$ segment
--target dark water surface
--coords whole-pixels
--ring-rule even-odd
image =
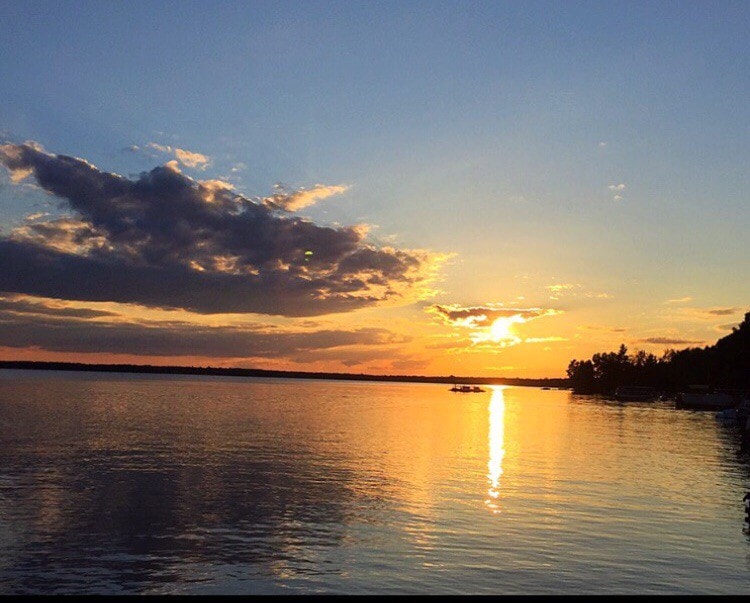
[[[750,543],[742,532],[742,496],[750,487],[747,464],[737,460],[737,434],[707,413],[673,411],[668,404],[624,404],[531,388],[497,388],[482,394],[454,394],[444,385],[4,371],[0,371],[0,593],[605,593],[744,593],[750,591]]]

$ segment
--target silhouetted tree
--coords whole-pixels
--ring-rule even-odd
[[[631,356],[623,343],[617,352],[595,353],[590,360],[572,360],[567,367],[567,375],[574,390],[582,392],[609,392],[620,385],[646,385],[669,390],[676,390],[694,384],[728,388],[750,388],[750,311],[739,326],[734,328],[732,333],[721,339],[715,345],[702,348],[688,348],[680,351],[666,350],[660,358],[641,350]]]
[[[574,385],[577,391],[582,392],[591,392],[596,390],[596,383],[594,369],[592,361],[588,360],[583,361],[571,360],[567,369],[567,377]]]

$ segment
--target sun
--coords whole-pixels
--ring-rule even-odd
[[[496,319],[491,326],[489,332],[488,339],[495,342],[505,342],[518,340],[518,337],[513,332],[512,327],[514,324],[526,322],[519,314],[507,317],[501,317]]]
[[[511,326],[514,322],[508,317],[502,317],[495,320],[490,329],[490,337],[496,341],[504,340],[510,338],[511,334]]]

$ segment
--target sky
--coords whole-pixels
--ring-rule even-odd
[[[750,166],[750,13],[746,2],[105,2],[5,2],[0,25],[0,358],[226,366],[356,373],[562,377],[569,361],[620,346],[654,352],[708,344],[729,333],[750,307],[750,263],[748,257]]]

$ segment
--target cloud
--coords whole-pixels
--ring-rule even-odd
[[[532,308],[509,308],[491,304],[484,306],[474,306],[466,307],[458,305],[436,305],[428,306],[425,310],[450,326],[459,327],[476,328],[489,326],[500,318],[517,318],[525,322],[544,316],[556,314],[560,312],[552,309]]]
[[[555,300],[559,299],[560,295],[568,293],[576,289],[580,289],[582,285],[575,283],[564,283],[560,284],[557,284],[545,286],[545,287],[550,293],[550,299]]]
[[[670,299],[664,301],[664,304],[678,304],[687,303],[693,300],[693,298],[689,296],[684,296],[686,297]]]
[[[625,183],[621,183],[617,184],[609,184],[608,189],[614,194],[612,198],[615,201],[619,201],[623,200],[623,196],[620,194],[627,188]]]
[[[590,330],[621,333],[622,332],[626,332],[626,328],[617,327],[613,327],[598,325],[585,325],[579,328]]]
[[[586,290],[582,284],[578,283],[562,283],[558,284],[548,285],[544,287],[550,294],[548,299],[557,300],[564,296],[582,296],[587,298],[608,299],[612,299],[613,297],[610,293]]]
[[[177,356],[227,357],[238,358],[285,358],[307,352],[322,351],[353,346],[378,346],[404,342],[401,338],[384,329],[366,328],[347,330],[295,331],[230,327],[213,327],[177,322],[152,323],[146,324],[67,319],[56,316],[43,317],[18,315],[0,308],[0,341],[4,347],[28,348],[34,347],[53,352],[109,353],[172,357]]]
[[[32,174],[33,170],[29,169],[19,169],[21,168],[11,171],[10,176],[11,182],[15,184],[19,183],[25,179]]]
[[[17,297],[5,297],[0,299],[0,319],[7,318],[8,314],[35,315],[62,317],[87,318],[110,317],[117,316],[113,312],[83,308],[74,308],[62,306],[58,304],[40,302]]]
[[[49,153],[30,143],[0,145],[0,161],[13,173],[30,170],[43,190],[62,199],[72,215],[25,224],[0,239],[0,291],[77,301],[112,301],[168,308],[181,308],[201,313],[259,313],[290,316],[308,316],[348,311],[385,302],[412,301],[432,294],[429,285],[447,254],[374,246],[365,242],[366,231],[360,226],[320,226],[308,220],[280,213],[257,199],[247,198],[214,181],[199,182],[180,173],[175,164],[158,167],[133,179],[102,171],[83,159]]]
[[[464,307],[457,305],[435,305],[425,308],[427,312],[437,317],[440,321],[453,327],[467,328],[471,329],[469,336],[473,345],[492,349],[509,347],[522,343],[523,339],[514,333],[514,326],[540,317],[558,314],[558,310],[537,308],[508,308],[493,304],[482,306]]]
[[[602,141],[598,143],[598,145],[600,148],[604,148],[606,147],[608,143],[606,141]]]
[[[705,343],[701,340],[690,340],[678,338],[668,337],[652,337],[638,340],[639,343],[644,343],[666,345],[681,345],[698,344]]]
[[[285,192],[282,185],[278,184],[274,187],[277,189],[277,193],[271,196],[263,199],[264,204],[274,209],[279,209],[291,212],[308,207],[316,203],[331,196],[344,193],[350,188],[345,185],[334,185],[330,186],[319,184],[310,189],[300,189],[291,193]]]
[[[704,320],[711,320],[718,316],[731,316],[739,313],[741,308],[735,307],[712,307],[706,308],[690,307],[688,308],[680,308],[679,312],[692,318]]]
[[[211,161],[210,157],[204,154],[166,145],[162,145],[154,142],[148,142],[142,147],[136,145],[132,145],[127,149],[134,152],[142,152],[146,149],[150,149],[162,153],[174,156],[178,162],[187,167],[201,169],[205,169]]]
[[[175,148],[174,152],[177,160],[185,166],[194,168],[203,167],[209,163],[210,159],[209,157],[200,153],[190,151],[178,148]]]
[[[563,337],[557,336],[550,336],[546,337],[526,338],[523,341],[526,343],[538,343],[555,342],[568,341],[568,339]]]
[[[309,349],[296,352],[288,356],[288,360],[297,363],[312,363],[316,362],[339,363],[346,367],[361,367],[362,372],[374,369],[381,370],[386,366],[397,368],[393,365],[404,361],[408,361],[409,357],[405,356],[399,348],[392,345],[375,345],[371,344],[366,347],[356,345],[326,349]]]
[[[47,216],[50,215],[48,212],[38,212],[29,215],[24,218],[25,221],[34,221]]]
[[[544,288],[553,293],[559,293],[565,291],[571,290],[576,288],[580,288],[582,286],[579,284],[564,283],[562,284],[549,285]]]
[[[719,316],[732,315],[737,313],[740,309],[733,307],[729,307],[727,308],[716,308],[706,309],[705,312],[710,315],[715,316]]]

